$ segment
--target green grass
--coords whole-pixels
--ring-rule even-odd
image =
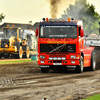
[[[82,99],[85,100],[100,100],[100,94],[95,94],[97,95],[94,95],[86,99]]]
[[[10,61],[0,61],[0,64],[7,64],[14,63],[18,63],[29,62],[33,62],[34,60],[29,59],[27,60],[22,60]]]

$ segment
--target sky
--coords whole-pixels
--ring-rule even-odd
[[[21,23],[29,23],[27,22],[32,21],[33,25],[35,22],[39,22],[43,19],[41,18],[51,18],[50,9],[50,4],[49,0],[0,0],[0,13],[3,13],[5,15],[5,19],[2,21],[6,22]],[[65,8],[67,8],[69,4],[74,4],[74,1],[76,0],[63,0],[63,2],[61,2],[58,8],[58,12],[59,11],[57,15],[57,16],[59,19],[62,13],[63,15],[63,11],[67,9]],[[87,0],[90,4],[94,4],[95,8],[96,6],[96,10],[100,15],[100,9],[98,8],[100,8],[99,4],[100,0]]]

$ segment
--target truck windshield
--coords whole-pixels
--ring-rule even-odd
[[[77,26],[41,26],[40,31],[40,38],[77,38]]]
[[[17,28],[13,28],[11,29],[5,28],[4,31],[5,38],[11,38],[9,37],[13,36],[17,37]]]

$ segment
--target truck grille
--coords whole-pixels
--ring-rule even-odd
[[[40,52],[50,52],[48,53],[57,52],[62,52],[75,53],[76,51],[76,44],[40,44]]]
[[[1,39],[1,48],[9,48],[9,39]]]

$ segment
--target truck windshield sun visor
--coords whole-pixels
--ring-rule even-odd
[[[40,29],[40,38],[77,38],[77,26],[41,26]]]

